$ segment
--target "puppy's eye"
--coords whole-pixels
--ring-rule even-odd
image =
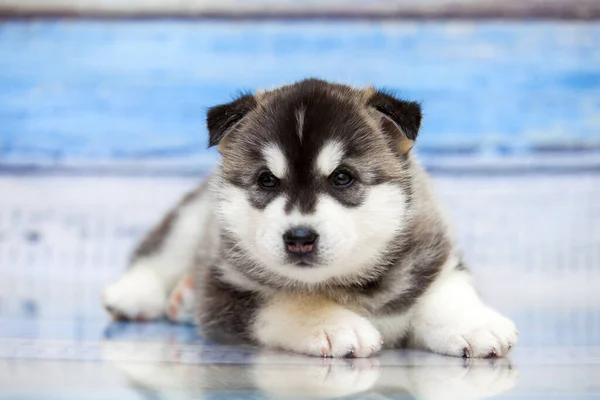
[[[279,179],[276,177],[270,172],[266,171],[261,173],[258,178],[258,183],[262,188],[271,189],[278,187],[279,183]]]
[[[354,182],[354,178],[348,171],[340,170],[336,170],[331,174],[330,179],[334,187],[338,188],[342,188],[350,186]]]

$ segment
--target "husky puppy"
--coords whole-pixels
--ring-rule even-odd
[[[478,295],[429,188],[429,179],[411,151],[422,119],[420,105],[371,88],[359,89],[312,79],[268,91],[243,95],[229,103],[210,108],[207,118],[210,146],[218,146],[223,158],[208,182],[182,200],[137,248],[130,269],[104,293],[105,306],[114,316],[132,319],[155,319],[167,314],[176,321],[186,321],[194,314],[204,336],[256,344],[315,356],[332,357],[368,357],[386,346],[411,346],[453,356],[476,357],[504,356],[516,343],[518,334],[514,323],[483,303]]]

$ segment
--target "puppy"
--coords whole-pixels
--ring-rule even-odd
[[[517,331],[513,323],[481,301],[429,188],[429,179],[410,150],[418,134],[422,117],[419,105],[371,88],[362,89],[311,79],[268,91],[243,95],[229,103],[210,108],[207,118],[210,146],[218,146],[222,158],[216,171],[200,188],[185,197],[136,249],[130,269],[104,293],[105,307],[116,316],[131,319],[155,319],[167,313],[171,319],[182,322],[196,320],[204,336],[226,341],[244,342],[316,356],[329,357],[368,357],[385,347],[412,346],[451,356],[478,357],[505,356],[517,342]]]

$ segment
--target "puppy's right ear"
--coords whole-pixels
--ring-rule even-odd
[[[236,125],[240,122],[247,113],[256,107],[257,103],[256,98],[251,94],[246,94],[239,97],[235,100],[229,103],[212,107],[208,110],[207,117],[207,126],[209,133],[209,147],[220,145],[227,134],[231,132]]]

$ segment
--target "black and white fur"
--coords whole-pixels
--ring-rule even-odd
[[[139,246],[129,270],[104,293],[105,305],[116,317],[155,319],[167,313],[174,321],[198,321],[203,334],[223,340],[247,342],[316,356],[339,357],[350,356],[367,357],[385,346],[413,346],[448,355],[474,357],[504,356],[516,344],[518,333],[512,322],[482,302],[460,257],[431,192],[428,177],[410,150],[420,128],[421,112],[418,103],[404,101],[372,88],[359,89],[312,79],[269,91],[243,95],[230,103],[210,108],[207,120],[211,145],[218,145],[223,158],[207,184],[187,196]],[[295,227],[309,228],[319,236],[308,252],[294,253],[282,238]],[[195,290],[189,289],[190,274],[194,274]]]

